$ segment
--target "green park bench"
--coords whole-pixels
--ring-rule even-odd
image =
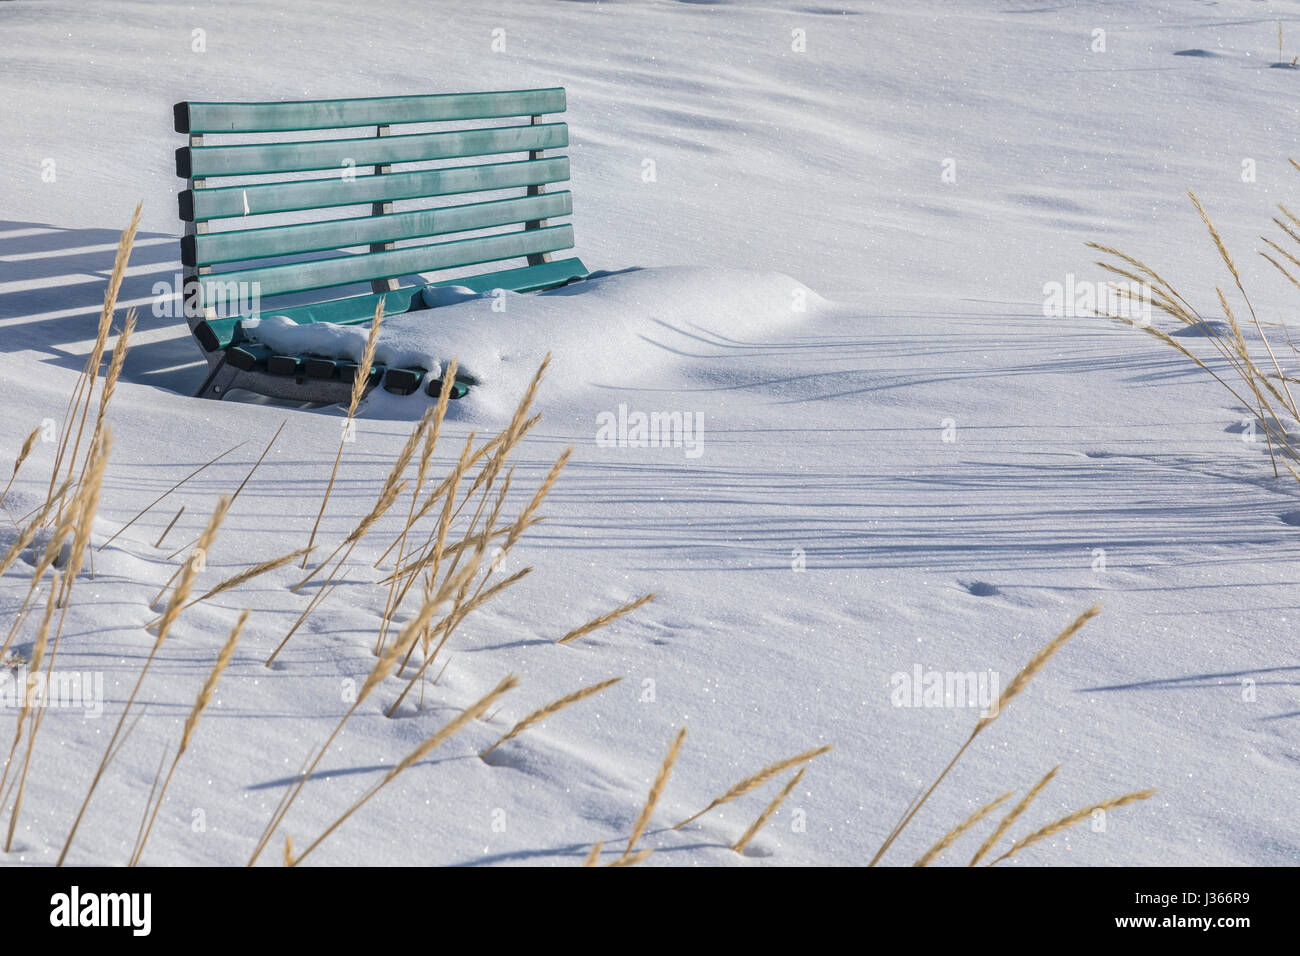
[[[578,257],[552,259],[552,253],[574,248],[572,225],[551,222],[572,213],[571,192],[545,188],[569,180],[569,158],[550,154],[569,145],[566,123],[544,121],[567,107],[564,88],[534,90],[259,103],[181,102],[174,107],[175,129],[190,141],[176,152],[176,174],[187,181],[179,196],[185,315],[210,367],[198,396],[221,399],[234,388],[305,403],[344,402],[357,372],[353,363],[328,356],[277,354],[245,333],[240,307],[254,302],[259,316],[283,315],[298,323],[368,324],[382,298],[386,317],[427,308],[422,292],[428,286],[465,286],[478,293],[545,291],[588,276]],[[439,394],[444,384],[423,368],[374,368],[369,384],[400,394]],[[428,274],[469,268],[469,273],[430,281]],[[473,380],[468,373],[452,385],[457,398]],[[221,145],[205,145],[205,136],[221,135]],[[303,138],[307,131],[328,131],[325,138]]]

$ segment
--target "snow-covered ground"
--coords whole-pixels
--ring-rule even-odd
[[[205,368],[182,320],[153,315],[153,288],[179,271],[171,104],[180,100],[259,100],[566,86],[578,254],[604,278],[490,312],[480,299],[445,307],[422,340],[412,319],[392,322],[407,347],[472,364],[485,387],[453,407],[437,462],[445,470],[470,429],[498,429],[547,348],[555,358],[515,480],[530,490],[568,444],[575,456],[512,562],[535,573],[465,624],[423,712],[382,717],[397,684],[351,722],[285,821],[297,844],[310,840],[424,736],[512,671],[523,681],[498,712],[401,777],[322,845],[314,863],[578,863],[594,841],[625,839],[676,728],[690,732],[646,840],[653,864],[862,864],[971,731],[978,708],[894,706],[898,673],[1015,671],[1078,613],[1099,600],[1106,607],[981,737],[885,860],[906,864],[972,809],[1063,766],[1012,836],[1095,800],[1154,786],[1157,796],[1028,850],[1012,864],[1283,864],[1296,861],[1300,800],[1297,486],[1274,478],[1263,444],[1242,441],[1243,411],[1205,375],[1148,337],[1094,318],[1044,318],[1044,285],[1101,278],[1088,239],[1140,254],[1208,307],[1225,273],[1183,191],[1192,186],[1215,218],[1263,315],[1288,320],[1296,293],[1252,254],[1276,204],[1300,195],[1298,70],[1273,69],[1280,16],[1287,59],[1300,52],[1300,22],[1288,5],[1262,2],[887,3],[471,2],[91,3],[14,0],[0,4],[0,479],[32,427],[61,413],[91,343],[117,236],[142,198],[144,222],[119,303],[145,310],[110,417],[116,440],[95,535],[97,545],[172,483],[234,443],[249,443],[187,484],[104,550],[74,593],[59,668],[104,673],[104,716],[49,710],[9,863],[53,863],[148,647],[149,601],[177,567],[153,542],[183,503],[173,547],[197,536],[218,495],[231,492],[282,421],[286,429],[225,523],[202,582],[305,544],[331,468],[342,413],[191,399]],[[164,746],[174,746],[191,703],[240,608],[254,609],[239,651],[173,782],[144,862],[242,864],[294,771],[344,711],[343,681],[366,674],[385,596],[369,566],[393,535],[376,533],[354,553],[354,572],[268,670],[261,663],[305,605],[287,569],[184,612],[146,684],[147,711],[95,796],[69,861],[124,863]],[[426,397],[382,396],[365,405],[322,526],[331,548],[367,508]],[[745,857],[726,849],[777,791],[769,785],[677,832],[665,829],[764,764],[826,743],[835,749],[817,760]],[[694,447],[637,448],[597,441],[621,408],[703,422]],[[473,756],[533,707],[618,674],[626,680],[512,741],[494,766]],[[55,446],[38,443],[4,506],[17,517],[43,500]],[[572,647],[550,642],[586,619],[651,590],[657,601]],[[6,624],[27,589],[22,563],[0,582],[0,623]]]

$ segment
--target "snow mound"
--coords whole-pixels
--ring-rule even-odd
[[[519,294],[501,290],[482,295],[457,286],[426,290],[436,307],[385,318],[376,346],[376,361],[388,365],[423,368],[438,378],[454,356],[461,374],[477,383],[454,407],[453,417],[495,423],[510,414],[545,355],[552,354],[545,393],[553,399],[608,387],[645,383],[668,389],[717,372],[715,365],[731,361],[726,348],[808,319],[829,303],[793,278],[778,273],[666,266],[606,273],[543,294]],[[360,360],[370,325],[340,326],[324,323],[299,326],[283,316],[271,316],[244,326],[250,336],[281,352]],[[431,400],[422,391],[410,396],[394,396],[377,388],[363,404],[363,415],[386,418],[417,418]]]

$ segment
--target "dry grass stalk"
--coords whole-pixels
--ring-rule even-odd
[[[287,418],[281,424],[241,482],[231,496],[232,506],[244,488],[252,478],[276,442],[287,423]]]
[[[924,854],[912,866],[921,869],[931,863],[962,836],[1004,802],[1011,797],[1012,792],[1007,792],[977,810],[943,836]]]
[[[280,568],[290,563],[300,556],[304,548],[260,563],[236,574],[219,583],[200,596],[190,599],[181,610],[186,609],[201,602],[238,587],[250,580]],[[158,618],[146,625],[146,630],[154,627],[162,618]]]
[[[346,544],[347,548],[337,560],[315,595],[284,637],[265,661],[265,666],[270,667],[297,630],[315,610],[333,591],[335,578],[345,565],[357,543],[369,530],[374,523],[396,500],[405,486],[404,481],[393,487],[386,487],[374,508],[357,526],[347,540],[336,549],[335,553],[290,590],[296,592],[332,560]]]
[[[412,525],[416,519],[415,512],[426,481],[448,406],[452,389],[444,387],[441,391],[433,413],[431,426],[426,431],[424,444],[417,468],[416,480],[406,521],[397,539],[397,558],[396,563],[399,567],[405,560],[407,539]],[[376,645],[376,654],[382,649],[388,632],[390,619],[397,606],[397,577],[390,579],[384,614]],[[448,381],[454,381],[457,362],[453,359],[444,377]],[[372,566],[378,569],[381,559]],[[384,554],[392,550],[391,546]]]
[[[0,778],[0,793],[5,792],[5,784],[21,739],[29,708],[33,676],[40,671],[45,652],[57,594],[60,589],[60,576],[56,570],[47,597],[44,615],[37,632],[30,660],[27,666],[29,674],[15,727],[15,735]]]
[[[438,645],[425,658],[386,713],[390,718],[394,715],[409,692],[421,679],[440,651],[459,625],[469,614],[504,590],[512,586],[531,572],[532,568],[526,568],[466,601],[457,600],[451,611],[432,629],[432,633],[441,635]],[[457,572],[453,579],[462,587],[467,584],[477,575],[481,555],[477,555],[471,564]]]
[[[754,822],[736,842],[731,848],[736,852],[741,854],[749,843],[775,813],[784,801],[798,784],[807,769],[806,765],[801,767],[786,785],[768,805]]]
[[[0,496],[0,505],[2,505],[10,490],[22,465],[30,454],[41,431],[39,425],[25,439],[16,458],[9,481]]]
[[[185,565],[159,622],[157,635],[125,705],[99,766],[96,771],[55,865],[62,865],[73,842],[81,822],[106,768],[112,751],[154,660],[186,601],[198,572],[197,561],[191,560]],[[199,540],[197,554],[207,554],[229,507],[230,498],[222,497]]]
[[[752,775],[743,779],[699,812],[675,825],[673,829],[679,829],[699,818],[718,806],[731,802],[749,793],[785,770],[808,762],[832,750],[832,745],[825,745],[769,765]]]
[[[978,733],[995,720],[1010,703],[1046,665],[1049,660],[1090,620],[1101,612],[1101,605],[1097,604],[1083,612],[1021,668],[1001,694],[991,713],[980,719],[972,736]]]
[[[75,515],[75,527],[72,532],[73,545],[54,605],[61,608],[53,638],[49,643],[47,675],[52,674],[66,617],[69,600],[89,542],[112,442],[111,430],[105,427],[94,445],[88,450],[86,463],[79,480],[77,493],[58,522],[60,527],[55,537],[63,538],[66,518]],[[38,708],[32,721],[21,771],[16,784],[17,794],[12,808],[4,851],[9,852],[19,817],[32,757],[45,712],[44,708]],[[48,556],[53,548],[46,548]]]
[[[84,480],[67,508],[61,507],[43,548],[36,561],[25,596],[13,618],[11,626],[0,649],[0,657],[6,652],[27,618],[31,602],[46,572],[58,562],[70,537],[75,537],[78,526],[93,521],[93,508],[90,517],[86,517],[86,498],[91,492]],[[25,531],[21,533],[12,550],[0,564],[1,574],[17,555],[21,545],[25,547],[37,530],[37,526],[54,508],[48,499],[46,504]],[[86,469],[92,472],[93,494],[98,496],[98,482],[102,480],[102,470],[106,462],[106,449],[101,461],[92,454]],[[74,479],[70,476],[60,487],[59,501]],[[63,607],[66,601],[66,592],[56,597],[56,606]],[[72,583],[65,574],[63,580],[63,591],[69,591]],[[77,567],[81,564],[79,552]]]
[[[1233,277],[1235,285],[1246,303],[1261,339],[1279,377],[1283,377],[1280,366],[1247,294],[1235,264],[1212,221],[1193,191],[1189,189],[1188,194],[1211,236],[1222,258]],[[1290,408],[1294,411],[1296,407],[1284,382],[1284,389],[1286,389]]]
[[[1025,849],[1081,822],[1097,811],[1107,811],[1150,798],[1158,791],[1154,789],[1145,789],[1078,810],[1035,831],[1013,844],[1010,849],[987,865],[992,866],[1015,855]]]
[[[529,714],[515,724],[512,728],[489,747],[479,753],[480,758],[484,758],[504,743],[514,738],[558,712],[578,702],[594,695],[620,682],[624,678],[616,677],[584,688],[553,701]]]
[[[437,524],[432,531],[421,558],[394,572],[393,581],[404,576],[406,581],[394,602],[394,608],[399,607],[414,584],[420,571],[429,568],[428,580],[434,580],[441,566],[446,537],[450,528],[452,512],[455,500],[455,493],[469,465],[474,435],[472,431],[467,438],[461,454],[451,473],[438,488],[445,494],[442,511]],[[437,488],[429,500],[433,500],[440,492]]]
[[[435,610],[436,602],[432,600],[425,602],[414,617],[403,627],[396,640],[379,656],[358,692],[356,699],[335,726],[320,748],[304,760],[303,769],[282,797],[261,835],[248,864],[253,865],[264,850],[284,817],[347,722],[385,678],[391,674],[408,643],[416,640],[420,631],[427,623]]]
[[[137,311],[133,308],[127,311],[123,329],[119,334],[111,356],[109,367],[101,393],[101,397],[92,444],[100,433],[104,424],[108,406],[115,391],[130,346],[129,341],[137,323]]]
[[[232,658],[241,633],[249,615],[249,610],[241,613],[219,653],[214,665],[198,694],[184,725],[180,744],[159,790],[150,813],[146,802],[146,810],[149,814],[148,823],[138,840],[129,863],[130,866],[138,866],[177,765],[192,741],[202,715],[210,704],[222,675],[227,668]]]
[[[53,493],[66,457],[68,461],[68,476],[74,473],[87,418],[118,296],[140,221],[142,206],[141,202],[136,208],[127,229],[121,234],[103,303],[95,341],[69,402],[60,433],[60,440],[51,474],[49,492]],[[72,421],[79,419],[75,442],[68,457],[68,445]]]
[[[412,750],[377,783],[350,807],[293,861],[296,866],[312,852],[354,813],[361,808],[377,793],[403,772],[426,757],[430,752],[445,742],[486,711],[503,695],[518,685],[518,678],[509,674],[491,691],[462,712]]]
[[[101,551],[154,507],[186,483],[209,467],[245,445],[248,441],[243,441],[214,457],[174,484],[160,496],[155,499],[100,545],[97,550]]]
[[[356,370],[352,387],[348,411],[333,467],[307,546],[312,548],[337,475],[343,449],[351,430],[358,405],[365,392],[371,373],[378,333],[383,320],[384,308],[384,301],[382,297],[378,301],[361,361]],[[306,557],[301,567],[306,568]]]
[[[377,521],[391,508],[406,486],[406,481],[399,481],[395,483],[387,482],[382,486],[375,504],[371,509],[358,523],[343,541],[315,568],[302,579],[289,589],[295,594],[308,583],[346,549],[335,570],[346,561],[356,543],[366,536]]]
[[[176,514],[168,524],[160,536],[154,544],[154,549],[159,549],[167,536],[173,528],[186,509],[186,505],[182,505]]]
[[[911,821],[981,732],[994,722],[1004,711],[1011,701],[1022,692],[1029,682],[1061,648],[1072,637],[1093,617],[1102,610],[1099,603],[1085,611],[1033,657],[1014,677],[989,713],[978,721],[970,735],[929,788],[910,808],[889,834],[868,865],[875,866],[884,854]]]
[[[591,848],[582,865],[584,867],[596,867],[598,863],[599,857],[604,845],[603,841],[597,841]]]
[[[634,823],[627,845],[622,855],[622,859],[626,860],[634,855],[635,846],[642,836],[662,795],[679,754],[687,733],[687,728],[683,727],[675,737],[652,785],[642,809]]]
[[[20,555],[33,541],[53,510],[56,502],[61,501],[71,487],[72,479],[67,479],[56,494],[48,497],[29,522],[22,530],[0,560],[0,576],[10,568]],[[71,519],[67,519],[67,529],[71,529]]]
[[[993,832],[981,845],[968,864],[968,866],[975,866],[998,842],[1007,831],[1056,775],[1059,770],[1059,764],[1042,777],[1029,791],[1003,818]]]
[[[652,848],[646,848],[629,855],[624,855],[605,865],[608,867],[626,867],[636,865],[647,859],[654,852]]]
[[[1290,382],[1300,380],[1283,372],[1278,357],[1246,291],[1239,271],[1215,225],[1192,190],[1189,195],[1248,310],[1267,357],[1259,362],[1251,355],[1240,328],[1221,290],[1216,290],[1219,305],[1227,317],[1232,335],[1225,335],[1207,321],[1163,279],[1150,294],[1138,298],[1187,325],[1195,327],[1246,387],[1240,390],[1165,333],[1140,326],[1209,373],[1241,403],[1252,410],[1266,442],[1275,475],[1279,475],[1277,449],[1283,450],[1288,459],[1300,457],[1295,439],[1281,423],[1282,411],[1293,421],[1300,421],[1300,411],[1290,389]],[[1300,259],[1270,238],[1261,237],[1276,256],[1264,250],[1259,254],[1295,286],[1300,287],[1300,281],[1279,259],[1300,268]],[[1284,205],[1278,205],[1284,218],[1273,217],[1273,221],[1289,241],[1300,244],[1300,219]],[[1155,274],[1133,258],[1098,244],[1089,244],[1105,253],[1116,257],[1146,275]],[[1280,326],[1293,354],[1300,354],[1286,324]],[[1123,275],[1126,271],[1107,262],[1097,263],[1107,270]],[[1121,316],[1110,316],[1137,325]],[[1295,476],[1295,472],[1288,463],[1287,470]]]
[[[616,620],[628,614],[654,599],[657,595],[652,592],[595,618],[584,624],[570,631],[554,643],[561,644],[568,644],[594,631],[604,627]]]
[[[530,520],[553,487],[572,454],[573,449],[569,447],[563,451],[550,470],[535,494],[512,527],[511,532],[503,546],[503,551],[509,552],[528,526]]]
[[[505,430],[476,450],[472,448],[476,432],[471,432],[467,438],[458,473],[455,471],[436,486],[427,497],[415,515],[415,522],[421,521],[450,490],[458,487],[461,479],[476,464],[499,447],[506,433]],[[413,550],[424,554],[430,548],[437,532],[436,525],[422,547]],[[526,433],[540,420],[540,416],[534,416],[526,420],[522,433]],[[396,538],[387,550],[381,555],[376,565],[383,562],[397,545]],[[405,575],[406,569],[399,567],[396,573]]]

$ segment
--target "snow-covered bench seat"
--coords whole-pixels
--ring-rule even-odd
[[[547,186],[569,180],[569,158],[547,154],[568,145],[567,124],[543,120],[566,109],[564,89],[260,103],[179,103],[174,107],[176,130],[190,139],[176,154],[176,173],[188,182],[179,195],[187,320],[210,365],[199,396],[221,398],[235,388],[308,403],[346,401],[356,367],[330,356],[277,355],[245,333],[244,318],[284,315],[299,323],[361,324],[371,321],[380,297],[389,316],[426,308],[425,286],[466,286],[475,291],[538,292],[586,277],[588,271],[577,257],[553,259],[551,254],[574,247],[572,225],[552,222],[573,212],[569,190],[547,191]],[[421,387],[425,369],[377,369],[371,382],[405,395]],[[435,395],[442,383],[429,380],[426,390]],[[429,282],[428,273],[456,272]],[[208,145],[204,138],[219,135],[221,143]]]

